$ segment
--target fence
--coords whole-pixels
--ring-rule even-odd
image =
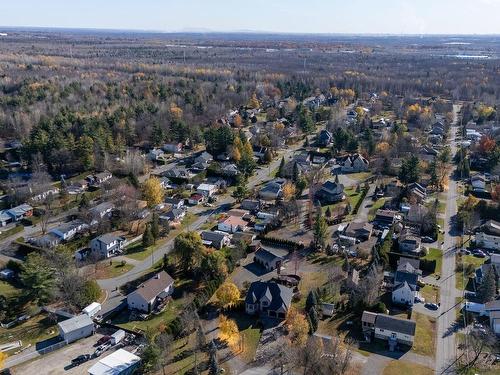
[[[37,350],[41,355],[49,353],[53,351],[61,348],[68,344],[64,341],[62,341],[57,343],[56,343],[47,347],[40,349]]]

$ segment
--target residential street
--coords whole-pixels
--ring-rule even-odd
[[[454,326],[456,318],[455,307],[457,295],[455,277],[455,245],[460,233],[454,226],[452,222],[452,217],[456,215],[458,195],[457,190],[457,182],[453,178],[454,171],[451,172],[447,196],[445,219],[445,229],[444,243],[442,247],[443,255],[440,289],[440,314],[438,318],[437,346],[436,361],[436,374],[453,373],[453,369],[448,367],[454,362],[456,350]],[[455,136],[457,129],[456,125],[457,119],[458,106],[454,106],[455,124],[451,129],[450,134],[451,155],[455,155],[457,149]]]

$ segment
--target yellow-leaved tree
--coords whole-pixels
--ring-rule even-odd
[[[236,346],[239,341],[239,330],[237,325],[235,321],[231,319],[229,319],[224,315],[219,315],[219,338],[224,341],[225,341],[232,347]]]
[[[237,286],[233,282],[225,281],[219,288],[216,293],[216,296],[220,304],[223,308],[231,306],[235,304],[239,301],[240,297],[240,292]]]
[[[3,368],[6,360],[8,357],[8,355],[6,353],[2,352],[0,352],[0,368]]]
[[[294,184],[290,182],[286,182],[283,186],[283,197],[285,201],[288,201],[295,197],[296,191],[296,189]]]
[[[163,202],[165,192],[158,178],[154,177],[150,177],[143,185],[143,189],[144,199],[146,200],[149,207],[154,207],[154,206]]]
[[[301,347],[305,345],[307,341],[308,337],[309,329],[309,325],[307,321],[305,316],[299,312],[296,308],[292,306],[289,310],[285,322],[285,327],[288,332],[288,336],[290,341],[293,345]]]
[[[182,119],[183,114],[183,110],[179,107],[176,104],[172,103],[169,111],[171,116],[173,120],[178,121]]]
[[[247,104],[249,108],[256,109],[260,107],[260,105],[255,93],[253,93]]]

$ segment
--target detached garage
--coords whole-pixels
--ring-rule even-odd
[[[82,314],[61,322],[58,325],[59,333],[61,338],[68,344],[83,338],[93,335],[95,332],[95,328],[94,323],[88,315]]]

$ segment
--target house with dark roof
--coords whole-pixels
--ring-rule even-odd
[[[415,182],[411,183],[407,186],[408,196],[410,199],[414,198],[417,202],[421,202],[425,200],[427,196],[427,189],[420,184]]]
[[[355,238],[360,241],[364,241],[368,240],[371,236],[373,231],[373,225],[369,223],[363,222],[360,223],[356,222],[351,222],[346,229],[345,234],[346,236],[350,237]]]
[[[282,194],[282,189],[284,181],[282,181],[277,179],[272,181],[271,181],[266,184],[260,189],[259,193],[259,197],[265,200],[274,200],[279,198]]]
[[[349,155],[342,158],[337,159],[337,163],[341,166],[341,171],[344,173],[354,173],[367,171],[369,167],[369,161],[360,154],[356,152],[356,154]]]
[[[125,240],[123,237],[115,235],[111,233],[107,233],[97,237],[91,240],[90,247],[94,253],[99,255],[102,258],[108,258],[120,251]]]
[[[281,319],[285,319],[293,298],[293,289],[287,287],[273,282],[268,282],[256,281],[251,284],[245,298],[245,309],[247,314],[264,316]]]
[[[484,175],[482,174],[474,174],[476,175],[470,177],[470,181],[472,188],[473,192],[478,193],[485,193],[486,191],[486,179]]]
[[[333,141],[333,137],[332,133],[325,129],[324,129],[322,130],[321,130],[318,136],[318,145],[321,147],[328,147],[332,142]]]
[[[33,207],[25,203],[4,211],[7,215],[11,217],[12,221],[15,222],[19,221],[27,217],[31,217],[33,214]]]
[[[420,254],[421,250],[421,239],[419,235],[411,228],[404,228],[401,233],[398,240],[399,249],[402,253],[406,253],[414,255]]]
[[[216,232],[212,231],[202,231],[200,235],[201,235],[202,241],[204,245],[212,247],[217,249],[221,249],[222,247],[230,245],[231,240],[230,236],[226,233],[217,231]]]
[[[388,210],[381,209],[377,209],[374,221],[379,227],[386,227],[388,228],[392,226],[396,220],[397,212]]]
[[[163,270],[151,278],[138,286],[136,290],[131,293],[127,296],[127,300],[128,308],[132,310],[138,310],[143,312],[150,313],[156,306],[173,293],[174,287],[174,279]]]
[[[288,253],[286,250],[270,248],[260,248],[255,252],[254,261],[256,263],[264,268],[269,272],[282,266]]]
[[[345,197],[344,192],[344,185],[333,181],[326,181],[316,193],[316,198],[320,200],[324,204],[330,204],[342,201]]]
[[[475,241],[476,245],[487,249],[496,250],[500,250],[500,222],[493,220],[488,220],[476,231],[475,236]]]
[[[362,316],[362,325],[365,336],[369,341],[373,337],[383,340],[387,340],[391,351],[395,351],[397,344],[412,346],[414,341],[416,326],[415,321],[399,318],[384,314],[378,314],[365,311]]]
[[[169,197],[171,198],[166,198],[165,201],[166,204],[170,204],[172,208],[179,209],[183,207],[184,207],[184,200],[185,199]]]
[[[415,299],[418,295],[417,286],[418,279],[421,274],[420,270],[416,269],[410,262],[404,261],[399,262],[397,270],[394,277],[394,286],[392,292],[392,303],[410,306],[413,306]]]
[[[185,218],[186,212],[184,209],[180,209],[174,208],[169,211],[161,215],[160,218],[164,220],[171,221],[176,221],[174,222],[180,221]]]
[[[251,212],[258,212],[261,208],[262,206],[260,200],[245,199],[241,202],[240,206],[242,209],[247,210]]]

